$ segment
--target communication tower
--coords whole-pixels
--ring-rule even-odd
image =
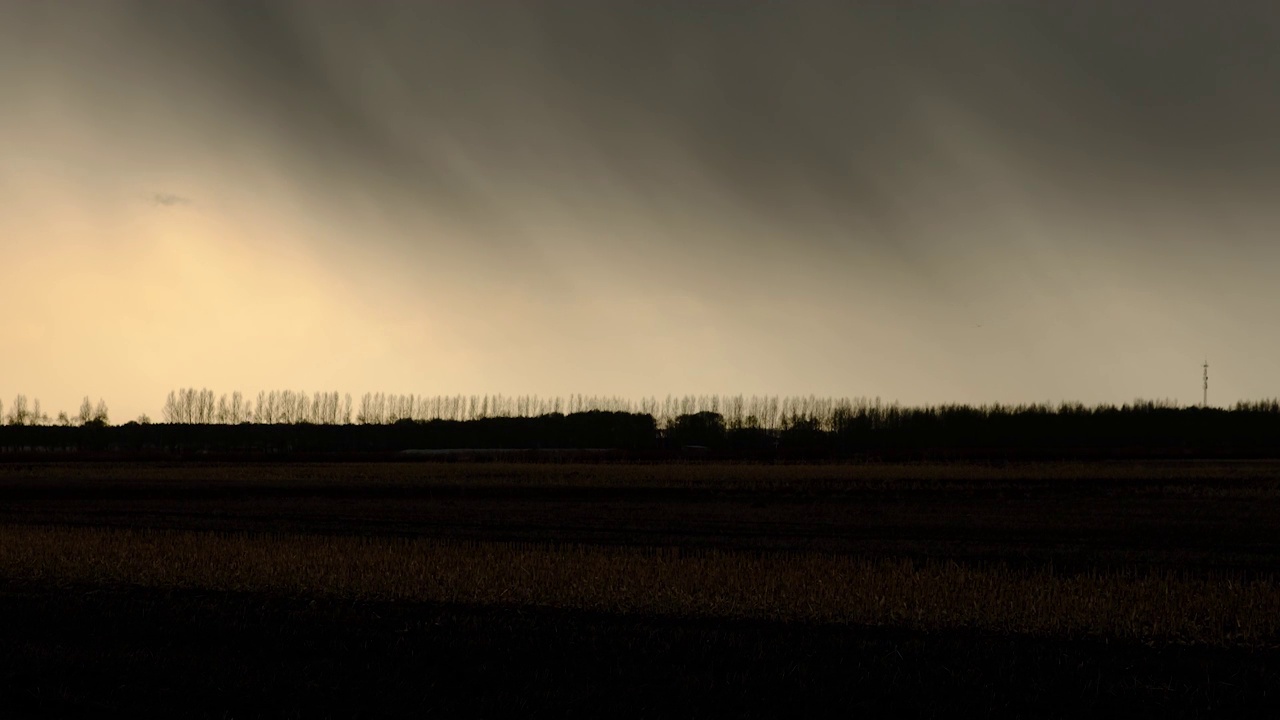
[[[1203,365],[1203,389],[1202,408],[1207,408],[1208,371],[1208,368],[1207,357]]]

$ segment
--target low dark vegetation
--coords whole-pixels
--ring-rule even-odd
[[[1220,410],[1147,403],[1120,407],[1061,406],[900,408],[896,406],[832,404],[821,415],[800,411],[779,417],[775,426],[761,425],[754,416],[729,415],[705,410],[658,420],[651,414],[597,410],[529,416],[482,416],[464,420],[402,418],[388,424],[283,423],[128,423],[119,427],[93,421],[80,426],[13,425],[0,427],[0,451],[7,453],[108,453],[134,457],[197,454],[244,457],[257,455],[328,456],[385,456],[409,450],[531,451],[530,460],[553,450],[610,450],[614,459],[641,460],[671,459],[820,460],[1140,458],[1280,458],[1280,406],[1264,403]]]

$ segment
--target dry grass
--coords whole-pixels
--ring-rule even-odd
[[[771,556],[714,552],[688,555],[665,549],[525,546],[453,543],[413,539],[289,536],[0,526],[0,576],[70,586],[92,584],[241,591],[378,600],[407,600],[548,606],[625,613],[771,619],[899,626],[921,629],[964,628],[1048,636],[1087,636],[1218,645],[1273,646],[1280,637],[1280,589],[1272,579],[1241,580],[1170,573],[1109,572],[1063,575],[1048,569],[1032,570],[809,555]]]

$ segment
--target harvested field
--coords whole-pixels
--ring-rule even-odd
[[[0,527],[0,564],[9,580],[49,583],[244,592],[371,601],[425,601],[461,604],[535,606],[637,615],[755,619],[899,627],[917,630],[970,629],[1051,637],[1095,637],[1226,646],[1268,647],[1280,643],[1280,587],[1273,578],[1198,577],[1182,572],[1102,572],[1055,575],[1050,568],[1035,571],[904,560],[871,560],[815,555],[769,555],[703,551],[688,555],[677,550],[444,543],[426,540],[175,532]]]
[[[0,464],[0,630],[7,652],[0,666],[0,703],[35,714],[63,716],[110,710],[138,715],[253,716],[351,716],[356,706],[319,687],[344,686],[372,716],[519,714],[765,716],[804,706],[934,716],[940,707],[989,715],[1070,715],[1110,712],[1159,717],[1269,712],[1280,691],[1280,588],[1273,573],[1280,567],[1280,465],[1272,463],[1127,463],[1002,465],[734,465],[480,464],[421,462],[372,464]]]
[[[568,465],[415,463],[287,465],[112,464],[0,465],[0,523],[264,533],[421,537],[450,540],[641,546],[741,551],[817,553],[1042,566],[1084,571],[1107,567],[1271,573],[1280,565],[1280,463],[1214,463],[1185,462],[1006,465]]]
[[[0,638],[0,702],[9,717],[355,718],[486,717],[828,717],[864,714],[898,717],[1119,717],[1134,718],[1267,717],[1274,715],[1280,657],[1275,651],[1038,638],[994,634],[707,619],[654,618],[512,607],[360,602],[231,593],[81,587],[48,594],[0,584]]]

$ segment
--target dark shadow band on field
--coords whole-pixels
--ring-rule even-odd
[[[519,714],[583,717],[606,711],[617,717],[670,716],[767,717],[878,711],[905,716],[1075,716],[1104,712],[1134,717],[1198,717],[1219,714],[1266,714],[1280,689],[1280,651],[1227,649],[1066,638],[1034,638],[958,630],[922,632],[886,627],[612,615],[580,610],[425,603],[359,602],[241,593],[0,582],[0,634],[7,648],[0,656],[0,703],[16,716],[72,716],[105,712],[198,717],[303,715],[309,717]]]

